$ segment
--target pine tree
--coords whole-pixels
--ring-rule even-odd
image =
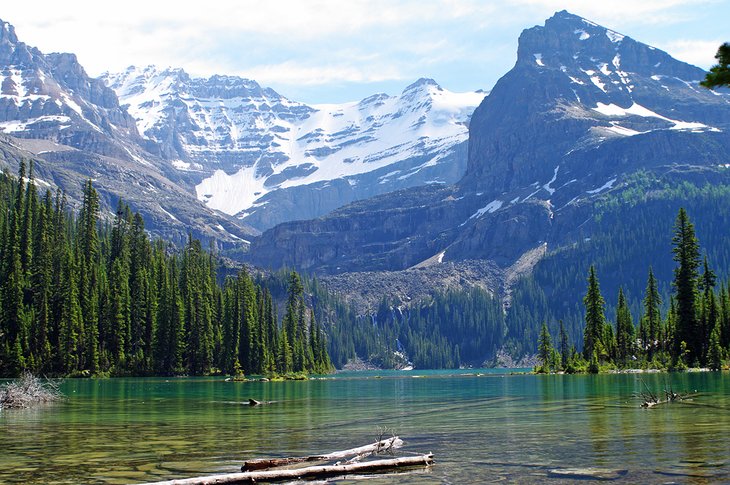
[[[687,343],[689,364],[697,360],[703,363],[704,359],[702,352],[702,330],[697,317],[698,309],[697,294],[699,258],[699,246],[693,226],[685,210],[680,208],[675,224],[675,233],[673,239],[673,246],[674,260],[678,265],[674,271],[674,280],[673,284],[676,291],[677,319],[676,324],[676,339],[675,346],[680,346],[682,341]]]
[[[569,340],[562,320],[559,321],[560,333],[560,348],[561,368],[563,371],[567,370],[568,362],[570,355]]]
[[[4,330],[5,349],[3,359],[10,375],[17,375],[26,366],[24,356],[28,348],[25,309],[24,305],[26,281],[21,255],[21,232],[24,202],[24,190],[23,181],[25,177],[25,163],[21,161],[14,205],[10,212],[6,229],[3,264],[2,272],[5,276],[4,281],[0,282],[0,299],[2,303],[1,326]]]
[[[720,310],[719,321],[721,329],[721,345],[723,349],[730,349],[730,293],[726,285],[722,283],[720,293]]]
[[[719,325],[716,325],[711,333],[708,346],[708,365],[713,370],[722,370],[722,362],[723,350],[720,341],[720,329]]]
[[[699,319],[702,345],[702,354],[706,355],[708,349],[710,334],[714,330],[719,318],[720,311],[714,290],[716,283],[716,274],[710,269],[707,257],[705,255],[703,263],[703,273],[698,282],[698,290],[702,292],[702,297],[700,303]]]
[[[548,330],[547,324],[543,322],[538,342],[538,358],[541,363],[541,372],[549,373],[551,369],[551,357],[553,352],[553,348],[550,334]]]
[[[70,248],[66,248],[63,264],[61,312],[59,326],[59,341],[58,345],[60,354],[62,371],[66,374],[81,370],[82,362],[80,351],[80,341],[83,336],[81,309],[79,299],[74,258]]]
[[[589,270],[588,289],[583,301],[586,309],[586,314],[585,318],[586,324],[584,335],[584,358],[591,359],[595,351],[598,355],[605,350],[603,339],[604,335],[605,318],[604,309],[605,301],[602,296],[600,290],[598,280],[594,266],[591,266]]]
[[[630,311],[622,288],[619,288],[619,292],[617,310],[616,333],[617,353],[617,360],[620,366],[626,366],[630,358],[632,358],[634,349],[634,336],[635,330]]]
[[[52,216],[52,203],[50,191],[46,193],[43,203],[39,208],[35,221],[31,277],[31,286],[34,317],[32,321],[33,330],[32,331],[33,341],[31,353],[37,357],[35,372],[49,373],[52,369],[52,350],[50,342],[51,318],[50,300],[51,296],[52,270],[50,220]]]
[[[643,348],[647,351],[648,360],[652,360],[661,335],[661,318],[660,307],[662,303],[657,286],[656,280],[652,268],[650,268],[643,302],[644,314],[641,320],[641,330],[640,334]]]
[[[97,228],[99,205],[98,195],[92,185],[92,180],[88,180],[84,188],[83,205],[79,215],[79,219],[77,239],[77,259],[79,263],[79,289],[82,319],[85,334],[83,340],[83,354],[84,366],[94,372],[98,371],[99,361],[99,273],[101,261],[100,246]]]

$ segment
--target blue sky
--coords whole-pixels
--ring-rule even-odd
[[[562,1],[542,0],[226,0],[199,2],[160,0],[129,0],[113,3],[94,0],[36,0],[32,2],[6,2],[0,9],[0,18],[14,25],[21,40],[46,52],[74,52],[91,75],[120,70],[131,64],[182,67],[193,75],[231,74],[251,78],[297,101],[320,103],[355,101],[377,92],[396,94],[419,77],[431,77],[451,91],[489,89],[515,62],[518,36],[523,29],[541,24],[556,11],[564,9],[661,49],[686,62],[708,69],[719,44],[730,40],[727,25],[730,14],[730,0],[615,0],[611,1],[571,0]]]

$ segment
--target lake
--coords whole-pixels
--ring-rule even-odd
[[[279,382],[226,382],[220,378],[154,378],[90,380],[65,380],[61,385],[66,401],[36,410],[0,410],[0,483],[132,483],[238,471],[243,461],[253,457],[317,454],[374,442],[382,428],[396,433],[405,440],[404,452],[434,452],[436,463],[432,468],[378,477],[367,483],[460,484],[506,481],[511,483],[564,482],[564,478],[548,478],[551,469],[593,467],[627,471],[622,480],[635,483],[664,483],[673,481],[697,483],[730,481],[730,376],[727,372],[629,375],[567,376],[511,375],[502,370],[422,371],[345,372],[322,380]],[[657,393],[670,384],[674,391],[698,391],[692,400],[643,409],[636,395],[647,386]],[[245,405],[250,398],[274,403],[255,407]],[[340,479],[337,483],[363,483],[355,479]]]

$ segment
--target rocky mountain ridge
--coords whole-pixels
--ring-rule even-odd
[[[310,106],[290,100],[252,80],[230,76],[194,78],[181,69],[162,69],[149,66],[144,68],[131,67],[121,73],[104,75],[103,80],[114,90],[133,117],[150,150],[156,150],[195,190],[199,199],[209,206],[263,229],[288,220],[317,217],[353,201],[403,188],[431,183],[454,183],[465,171],[468,120],[485,93],[451,93],[429,79],[421,79],[405,88],[399,96],[376,94],[359,102]]]
[[[662,51],[564,11],[547,20],[545,25],[525,30],[520,37],[517,61],[513,69],[500,79],[475,112],[470,123],[468,166],[465,176],[456,185],[408,189],[355,203],[315,220],[286,223],[267,231],[251,245],[251,262],[267,267],[291,266],[323,274],[337,274],[370,270],[399,271],[424,263],[433,264],[482,258],[507,268],[529,252],[544,246],[551,252],[591,236],[596,201],[633,188],[633,174],[642,171],[655,178],[671,181],[688,180],[710,183],[730,163],[730,97],[699,87],[704,71],[674,59]]]
[[[45,54],[19,40],[12,25],[0,20],[0,130],[4,135],[0,141],[4,164],[14,172],[20,159],[35,160],[39,186],[64,189],[72,204],[79,200],[85,180],[92,179],[100,192],[107,214],[111,214],[119,198],[123,198],[132,208],[144,214],[148,228],[157,234],[176,241],[184,241],[189,231],[199,237],[229,244],[237,243],[256,234],[255,230],[236,220],[210,210],[190,195],[177,175],[165,171],[162,159],[147,151],[137,130],[135,121],[119,103],[116,94],[101,81],[88,76],[74,54]]]

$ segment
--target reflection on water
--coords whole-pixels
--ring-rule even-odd
[[[50,407],[30,411],[0,410],[0,483],[129,483],[237,471],[244,460],[253,457],[310,454],[348,448],[374,440],[380,427],[394,430],[406,440],[405,451],[435,452],[436,465],[430,469],[379,477],[371,483],[484,483],[492,481],[531,482],[548,480],[556,484],[565,479],[547,478],[550,469],[594,467],[610,470],[629,470],[621,479],[636,483],[677,481],[698,483],[730,480],[730,375],[724,373],[574,376],[507,375],[488,372],[456,375],[430,371],[337,374],[335,379],[287,382],[225,382],[218,378],[67,380],[61,386],[68,399]],[[699,391],[692,401],[641,409],[635,395],[646,387],[658,392],[670,386],[676,391]],[[248,398],[273,402],[265,406],[247,407]]]

